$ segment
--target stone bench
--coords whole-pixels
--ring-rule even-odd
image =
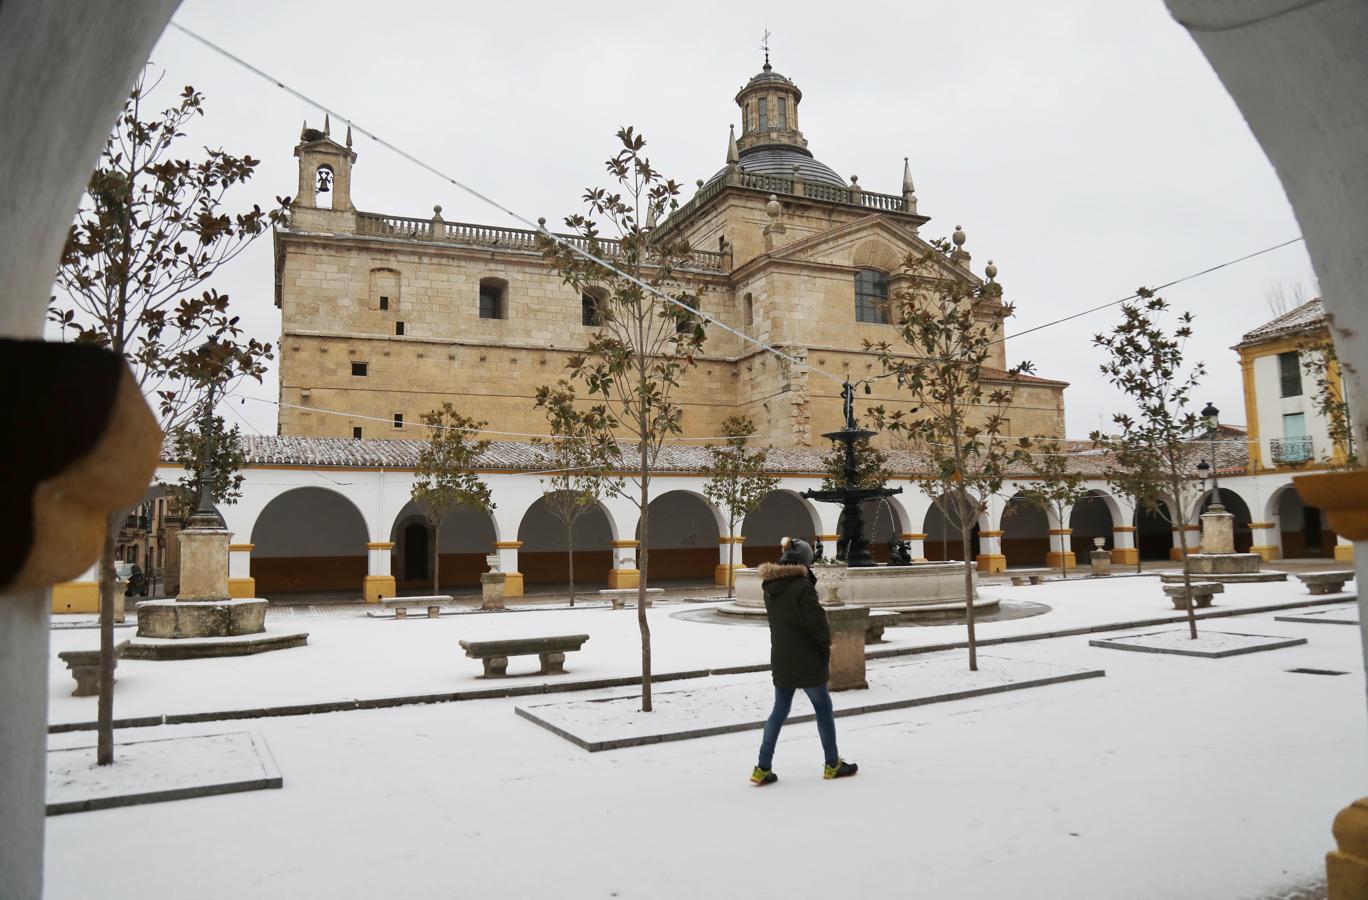
[[[442,607],[454,607],[464,605],[449,595],[432,595],[430,596],[417,596],[388,598],[380,601],[384,607],[395,610],[395,615],[399,620],[407,617],[407,608],[427,608],[427,618],[437,618]]]
[[[639,588],[621,588],[619,589],[602,589],[598,591],[599,595],[611,601],[613,609],[624,609],[628,600],[635,599],[639,592]],[[652,604],[652,598],[663,593],[663,588],[646,588],[645,606],[649,608]]]
[[[1224,593],[1224,584],[1218,582],[1194,581],[1191,584],[1192,595],[1198,608],[1211,607],[1214,594]],[[1175,609],[1188,609],[1185,586],[1180,583],[1162,585],[1163,591],[1172,601]]]
[[[871,610],[869,614],[868,623],[865,630],[864,644],[868,645],[877,644],[883,642],[883,634],[886,627],[897,624],[900,617],[898,613],[894,612],[875,611]]]
[[[1338,593],[1343,591],[1345,582],[1355,578],[1355,572],[1351,570],[1300,574],[1296,577],[1308,587],[1309,593],[1314,595]]]
[[[99,692],[100,650],[74,650],[59,652],[58,656],[68,667],[77,683],[72,696],[96,696]],[[119,657],[129,645],[130,640],[124,640],[114,646],[114,662],[116,667]]]
[[[1058,570],[1050,569],[1040,569],[1026,570],[1009,570],[1005,573],[1010,577],[1013,586],[1025,586],[1028,581],[1032,585],[1039,585],[1045,577],[1058,574]]]
[[[564,674],[565,653],[578,651],[589,638],[586,634],[516,639],[477,641],[459,640],[468,658],[481,660],[484,667],[484,677],[503,677],[507,676],[508,656],[538,655],[541,664],[540,675]]]

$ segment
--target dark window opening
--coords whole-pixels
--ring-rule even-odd
[[[352,434],[354,440],[362,440],[362,427],[353,427]]]
[[[888,295],[888,279],[884,272],[872,269],[861,269],[855,276],[856,321],[877,324],[889,324]]]
[[[787,98],[777,98],[778,116],[778,127],[781,129],[787,129],[788,125],[787,120]]]
[[[479,317],[483,319],[507,319],[507,283],[500,279],[489,278],[481,281],[479,291]]]
[[[586,291],[582,296],[582,326],[598,327],[602,324],[598,298]]]
[[[1302,385],[1300,355],[1296,350],[1278,354],[1281,388],[1281,397],[1288,397],[1301,396],[1303,392]]]
[[[379,309],[383,311],[389,309],[389,296],[379,296]]]
[[[398,428],[403,428],[403,414],[397,412],[393,414],[393,427]]]
[[[395,335],[401,336],[405,334],[405,323],[402,321],[397,321],[395,327]]]
[[[769,97],[762,97],[757,100],[759,111],[759,131],[767,131],[769,127],[769,116],[768,111],[769,101]]]
[[[368,375],[368,364],[364,362],[352,362],[351,367],[351,374],[354,376],[363,377]]]

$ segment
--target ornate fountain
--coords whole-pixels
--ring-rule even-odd
[[[832,489],[802,491],[802,498],[843,505],[843,514],[840,535],[844,564],[830,567],[841,571],[817,571],[824,568],[820,562],[812,567],[824,589],[821,600],[825,606],[835,602],[895,612],[911,620],[953,619],[965,614],[964,564],[956,561],[881,565],[872,560],[865,531],[862,504],[870,500],[881,500],[902,492],[901,488],[859,487],[855,448],[858,442],[869,440],[876,433],[859,427],[854,419],[854,387],[847,381],[843,387],[845,428],[822,436],[844,445],[843,486]],[[719,613],[733,615],[764,615],[763,588],[755,569],[744,569],[737,571],[737,601],[717,608]],[[999,599],[979,595],[974,604],[976,610],[991,611],[999,605]],[[828,590],[827,582],[840,581]]]

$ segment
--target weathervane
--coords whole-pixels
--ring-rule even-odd
[[[771,36],[771,33],[767,28],[764,30],[762,42],[760,46],[765,55],[765,65],[767,68],[770,64],[769,57],[769,40]]]

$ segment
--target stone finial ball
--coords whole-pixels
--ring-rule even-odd
[[[850,176],[852,185],[854,185],[858,183],[858,175],[852,175],[851,178]]]
[[[998,274],[998,270],[993,260],[989,260],[985,269],[985,273],[990,280],[995,278]]]
[[[782,211],[782,207],[776,195],[772,193],[766,206],[767,214],[772,218],[777,218]]]
[[[546,223],[546,219],[543,217],[539,217],[537,221],[540,228],[545,228]]]
[[[696,186],[701,189],[704,185],[704,180],[700,178],[696,180]]]
[[[433,210],[435,214],[440,215],[442,211],[443,207],[439,204],[434,204]]]
[[[952,240],[956,247],[962,247],[966,240],[966,235],[962,228],[960,225],[956,225],[955,230],[952,236]]]

